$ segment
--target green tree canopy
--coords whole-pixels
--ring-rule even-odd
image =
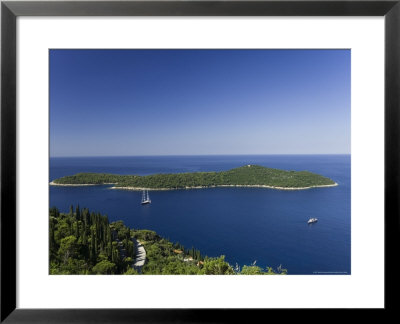
[[[59,255],[63,258],[63,263],[67,263],[69,258],[72,258],[76,256],[78,249],[77,240],[75,236],[71,235],[61,239],[59,251]]]
[[[107,260],[103,260],[98,263],[92,268],[93,273],[98,274],[113,274],[115,273],[117,268],[116,264],[113,263]]]
[[[221,255],[223,256],[221,256],[217,258],[206,258],[203,265],[202,272],[203,274],[212,275],[229,275],[234,274],[234,271],[232,267],[225,260],[225,256]]]

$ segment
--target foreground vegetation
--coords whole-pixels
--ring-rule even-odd
[[[265,186],[281,188],[305,188],[319,186],[335,185],[334,181],[326,177],[306,171],[288,171],[270,168],[254,165],[248,165],[226,171],[214,172],[180,173],[176,174],[158,174],[145,176],[125,175],[118,175],[98,173],[79,173],[75,175],[60,178],[53,181],[54,184],[65,185],[94,184],[113,184],[117,187],[122,187],[158,189],[177,189],[201,187],[224,186]]]
[[[173,243],[150,230],[137,230],[128,228],[120,221],[109,223],[107,216],[92,212],[85,208],[81,210],[78,205],[75,209],[71,206],[69,213],[60,213],[58,209],[54,207],[50,209],[49,236],[49,248],[50,274],[124,274],[129,275],[138,274],[138,270],[133,267],[135,256],[135,247],[133,238],[141,242],[146,250],[146,262],[141,270],[141,274],[186,274],[227,275],[242,274],[246,275],[259,274],[286,274],[286,269],[275,271],[271,268],[263,269],[254,265],[240,267],[238,266],[232,267],[223,256],[212,258],[202,255],[199,250],[193,248],[187,249],[179,243]]]

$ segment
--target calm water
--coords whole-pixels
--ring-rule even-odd
[[[56,206],[62,211],[68,211],[71,204],[108,214],[110,221],[123,220],[126,225],[135,228],[154,230],[174,242],[178,241],[188,248],[193,246],[209,256],[226,255],[226,259],[232,264],[247,265],[255,261],[258,266],[286,267],[290,274],[312,274],[316,272],[337,272],[350,274],[350,234],[351,230],[350,203],[350,155],[275,155],[271,156],[205,156],[127,157],[63,158],[50,158],[50,180],[63,176],[83,172],[97,172],[145,175],[157,173],[169,173],[226,170],[248,164],[254,164],[288,170],[307,170],[329,177],[338,183],[337,187],[292,191],[285,191],[257,188],[220,188],[162,191],[150,191],[152,205],[140,206],[141,192],[118,190],[110,190],[108,186],[78,187],[50,187],[50,206]],[[320,220],[315,224],[307,225],[307,220],[311,217],[316,217]]]

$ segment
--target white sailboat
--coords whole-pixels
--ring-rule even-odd
[[[150,201],[148,190],[143,190],[142,194],[142,198],[141,203],[142,205],[146,204],[150,204],[151,203],[151,199]]]
[[[310,218],[307,223],[309,224],[317,222],[319,220],[316,218]]]

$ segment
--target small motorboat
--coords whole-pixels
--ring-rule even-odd
[[[319,220],[316,218],[310,218],[307,223],[310,224],[317,222]]]

